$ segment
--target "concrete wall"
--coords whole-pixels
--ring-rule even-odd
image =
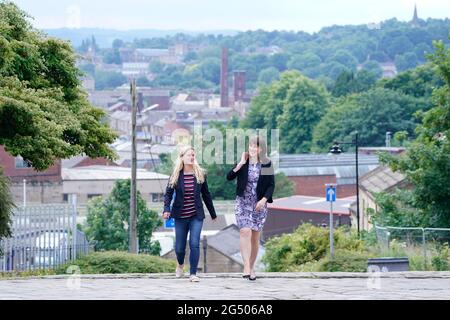
[[[362,230],[366,230],[368,231],[372,229],[372,224],[370,223],[369,216],[367,213],[367,209],[372,209],[376,212],[378,211],[378,207],[374,200],[369,193],[360,188],[359,198],[360,212],[360,229]]]
[[[63,203],[63,198],[62,191],[63,189],[62,182],[36,182],[32,183],[26,183],[26,200],[28,204],[34,203],[36,204]],[[11,183],[10,188],[13,198],[14,202],[18,205],[22,205],[23,201],[23,183]]]
[[[93,196],[94,195],[108,196],[114,187],[115,181],[111,180],[79,180],[81,181],[73,180],[65,181],[64,180],[62,192],[66,194],[77,194],[77,200],[80,205],[86,204],[89,199],[89,195]],[[152,194],[159,194],[164,193],[167,180],[138,180],[137,187],[143,198],[147,201],[152,201]]]

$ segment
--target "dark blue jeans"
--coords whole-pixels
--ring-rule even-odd
[[[190,270],[190,274],[194,276],[197,272],[197,270],[200,254],[200,237],[203,224],[203,219],[199,219],[195,216],[188,218],[175,218],[175,250],[179,266],[184,264],[187,239],[188,232],[189,234],[189,242],[190,252],[189,256]]]

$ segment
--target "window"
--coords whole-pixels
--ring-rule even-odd
[[[89,194],[87,195],[88,199],[91,199],[95,197],[100,197],[103,195],[101,194]]]
[[[152,198],[152,202],[163,202],[164,200],[164,195],[160,193],[155,193],[151,194]]]
[[[30,163],[22,158],[23,157],[19,156],[15,158],[15,168],[28,168],[32,167]]]
[[[65,193],[63,193],[63,202],[68,203],[69,198],[69,194]]]

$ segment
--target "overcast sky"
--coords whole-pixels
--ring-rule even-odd
[[[415,3],[417,3],[419,17],[425,19],[429,17],[436,18],[447,18],[450,11],[450,0],[307,0],[118,0],[14,0],[20,7],[34,17],[33,25],[37,28],[53,28],[68,27],[72,28],[89,27],[125,30],[136,29],[161,29],[166,30],[181,29],[195,31],[233,29],[231,30],[289,30],[314,32],[325,26],[377,22],[395,17],[402,21],[409,21],[412,17]]]

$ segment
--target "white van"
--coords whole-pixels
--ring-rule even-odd
[[[67,231],[46,231],[36,238],[35,243],[36,248],[38,249],[35,255],[35,265],[38,266],[48,267],[57,265],[63,263],[69,259],[69,236]]]

